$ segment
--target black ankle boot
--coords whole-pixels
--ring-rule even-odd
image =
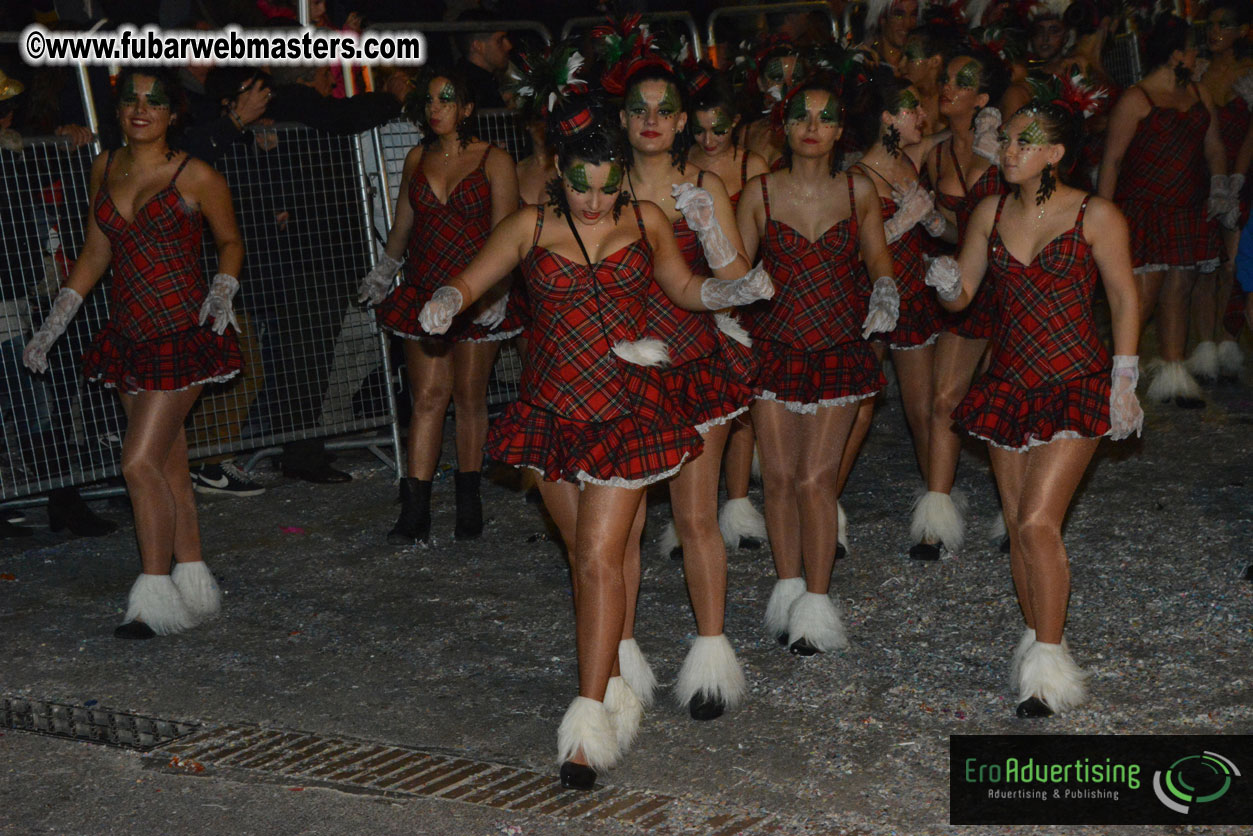
[[[482,505],[479,490],[481,473],[477,471],[468,472],[456,471],[454,475],[455,479],[456,505],[456,518],[454,535],[456,539],[470,539],[477,538],[483,530]]]
[[[76,536],[102,536],[110,534],[118,529],[117,523],[96,515],[81,497],[77,489],[72,487],[55,489],[49,493],[48,505],[49,529],[55,533],[67,527]]]
[[[412,544],[429,540],[430,530],[430,504],[432,481],[406,477],[401,479],[399,495],[402,508],[397,523],[387,536],[388,544],[403,545]]]

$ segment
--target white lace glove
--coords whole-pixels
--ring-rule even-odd
[[[716,217],[713,199],[708,191],[689,183],[681,183],[672,185],[672,194],[675,198],[675,206],[682,214],[689,227],[696,233],[704,251],[706,260],[712,269],[716,270],[731,264],[739,254],[724,233]]]
[[[23,353],[23,363],[30,370],[37,373],[45,373],[48,367],[47,354],[51,346],[65,331],[69,323],[83,303],[83,298],[75,291],[69,288],[61,288],[53,303],[51,311],[40,328],[27,343]]]
[[[1138,356],[1116,355],[1113,359],[1110,402],[1110,439],[1121,440],[1129,437],[1133,432],[1137,437],[1141,436],[1144,415],[1136,394],[1139,373],[1138,366]]]
[[[876,279],[869,301],[868,314],[863,324],[862,339],[869,339],[870,333],[882,333],[890,331],[896,327],[899,316],[900,297],[893,279],[887,276],[882,276]]]
[[[974,122],[973,153],[992,162],[998,162],[1000,147],[998,132],[1002,122],[1002,115],[998,108],[989,106],[982,109],[975,115]]]
[[[460,311],[463,303],[462,293],[454,287],[445,285],[436,290],[429,301],[424,305],[418,316],[419,323],[426,332],[432,334],[442,334],[446,332],[453,320]]]
[[[924,230],[932,237],[942,237],[949,226],[948,221],[938,209],[933,209],[921,220]]]
[[[393,284],[393,279],[397,271],[401,267],[401,262],[383,253],[378,262],[360,282],[358,303],[367,303],[373,306],[381,303],[389,293]]]
[[[916,182],[903,192],[893,190],[892,198],[898,208],[893,216],[884,222],[884,229],[888,245],[894,243],[934,211],[934,196]]]
[[[959,297],[961,289],[961,279],[960,268],[956,259],[951,256],[940,256],[932,261],[927,271],[925,278],[926,285],[935,288],[940,299],[946,301],[954,301]]]
[[[1245,175],[1237,173],[1228,176],[1228,193],[1231,199],[1231,204],[1228,209],[1219,219],[1221,224],[1228,230],[1236,230],[1238,226],[1240,213],[1240,197],[1245,185]]]
[[[489,330],[494,330],[504,321],[510,294],[504,293],[500,298],[482,311],[474,320],[474,324],[486,327]]]
[[[228,325],[233,326],[238,332],[239,328],[232,306],[233,299],[239,288],[239,282],[235,277],[225,273],[217,273],[214,277],[208,294],[199,311],[199,324],[203,326],[211,319],[211,330],[218,335],[224,334]]]
[[[1242,97],[1250,109],[1253,109],[1253,70],[1250,70],[1239,77],[1232,85],[1232,92]]]
[[[1223,220],[1229,215],[1238,214],[1239,209],[1238,200],[1231,192],[1230,179],[1225,175],[1212,175],[1210,191],[1207,206],[1207,219],[1216,219]]]
[[[773,281],[759,262],[758,264],[742,277],[734,280],[725,280],[714,278],[707,279],[701,284],[700,295],[702,303],[710,310],[715,310],[744,305],[760,300],[773,298],[774,292]]]

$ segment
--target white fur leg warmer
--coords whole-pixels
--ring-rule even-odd
[[[741,537],[756,538],[764,543],[768,538],[763,516],[753,505],[748,497],[727,500],[720,510],[718,521],[720,531],[727,549],[738,548]]]
[[[964,519],[959,503],[964,505],[964,501],[955,493],[951,494],[929,491],[920,497],[914,506],[910,529],[911,538],[916,542],[942,542],[950,552],[958,552],[964,541]]]
[[[221,596],[219,588],[213,576],[203,561],[186,563],[175,563],[170,577],[181,596],[186,607],[198,624],[216,617],[220,611]]]
[[[1036,632],[1030,628],[1026,628],[1011,658],[1010,673],[1010,679],[1011,687],[1015,690],[1021,690],[1021,670],[1023,660],[1028,650],[1036,642]]]
[[[1000,510],[989,525],[987,537],[990,540],[998,543],[1004,539],[1008,533],[1003,511],[1004,510]]]
[[[1197,344],[1185,363],[1187,370],[1197,377],[1215,381],[1219,373],[1219,359],[1217,345],[1212,341],[1206,340]]]
[[[697,636],[685,659],[678,676],[675,688],[676,698],[681,705],[686,705],[698,694],[714,697],[728,708],[734,708],[740,704],[747,692],[747,681],[732,646],[724,634],[714,636]]]
[[[793,603],[806,592],[806,584],[802,577],[777,580],[772,591],[765,613],[764,623],[769,635],[777,639],[787,634],[789,625],[789,612]]]
[[[581,750],[589,766],[599,772],[612,766],[620,759],[621,753],[616,734],[604,703],[580,696],[575,698],[567,709],[558,731],[558,764],[570,760]]]
[[[1086,697],[1085,683],[1089,674],[1078,667],[1070,656],[1067,644],[1064,639],[1061,644],[1049,644],[1036,641],[1024,653],[1020,671],[1019,700],[1023,701],[1034,696],[1044,701],[1056,714],[1081,704]]]
[[[678,536],[676,527],[673,520],[668,520],[659,537],[658,544],[661,555],[668,557],[673,550],[682,546]]]
[[[788,633],[790,642],[794,643],[800,639],[805,639],[810,645],[826,653],[848,647],[848,639],[837,609],[827,594],[805,592],[792,605],[789,612]]]
[[[1150,400],[1162,402],[1172,400],[1177,397],[1201,399],[1204,395],[1199,385],[1182,362],[1164,362],[1158,361],[1151,366],[1155,372],[1146,394]]]
[[[629,749],[637,734],[644,710],[639,698],[621,676],[609,678],[604,703],[614,729],[620,751],[624,753]]]
[[[837,542],[845,547],[846,551],[849,549],[848,528],[847,517],[842,505],[837,500],[837,521],[838,529]]]
[[[124,623],[141,620],[159,636],[182,632],[195,626],[196,621],[169,575],[158,575],[140,574],[130,589]]]
[[[1243,369],[1244,361],[1243,354],[1237,341],[1233,340],[1224,340],[1218,344],[1217,353],[1219,372],[1223,375],[1233,377],[1239,377]]]
[[[654,701],[654,693],[656,686],[656,678],[649,664],[643,655],[634,638],[620,641],[618,653],[619,664],[622,678],[639,699],[644,707],[651,707]]]

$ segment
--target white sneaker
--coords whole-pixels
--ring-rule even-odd
[[[250,478],[237,466],[229,462],[223,462],[219,464],[205,464],[191,469],[190,473],[194,489],[199,493],[228,495],[241,497],[258,495],[264,493],[265,488]]]

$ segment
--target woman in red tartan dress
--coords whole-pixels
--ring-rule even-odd
[[[1189,25],[1180,19],[1168,17],[1157,24],[1144,42],[1146,77],[1125,91],[1112,110],[1098,185],[1098,194],[1119,204],[1130,228],[1133,265],[1140,291],[1140,313],[1142,328],[1156,310],[1160,361],[1147,397],[1186,408],[1204,407],[1203,393],[1184,363],[1190,299],[1198,274],[1218,269],[1221,247],[1217,223],[1209,218],[1222,196],[1213,186],[1226,181],[1226,160],[1209,93],[1190,82],[1197,56]]]
[[[91,171],[92,207],[83,248],[45,324],[28,346],[24,360],[33,370],[46,371],[46,350],[109,267],[113,272],[109,287],[110,319],[97,334],[83,359],[85,376],[118,390],[128,420],[122,447],[122,471],[132,503],[143,571],[131,589],[124,623],[114,631],[118,638],[141,639],[183,631],[217,614],[220,604],[218,589],[203,560],[183,422],[205,383],[228,379],[240,371],[242,363],[231,305],[244,252],[225,179],[207,165],[170,149],[166,135],[180,115],[180,88],[172,74],[127,70],[118,78],[118,114],[127,147],[98,156]],[[200,270],[202,220],[208,222],[216,242],[219,272],[209,284]]]
[[[988,104],[1000,101],[1008,82],[1007,71],[1001,61],[983,46],[969,45],[949,61],[942,84],[940,106],[952,129],[952,139],[935,149],[928,168],[929,180],[935,185],[936,203],[951,227],[945,235],[960,247],[973,209],[985,196],[1002,193],[1004,187],[995,159],[997,151],[995,131],[1001,118],[999,112]],[[929,441],[929,461],[926,470],[927,491],[915,505],[910,534],[915,543],[909,552],[911,558],[927,560],[939,559],[942,547],[957,553],[965,540],[964,522],[959,504],[952,497],[962,441],[952,426],[951,413],[967,392],[987,346],[994,314],[987,289],[960,316],[949,316],[936,342]]]
[[[922,137],[924,114],[918,90],[888,73],[880,72],[860,85],[850,125],[857,133],[856,145],[867,150],[853,169],[873,182],[881,204],[881,213],[901,297],[901,305],[897,328],[878,336],[871,344],[881,364],[890,347],[907,423],[913,439],[917,461],[925,482],[928,468],[935,344],[942,326],[940,307],[924,283],[924,251],[928,244],[927,234],[942,235],[946,221],[935,207],[934,195],[920,183],[919,168],[933,142]],[[875,398],[862,400],[842,460],[837,492],[842,496],[847,480],[871,425]],[[847,529],[841,519],[841,545],[837,551],[838,560],[847,548]]]
[[[1248,221],[1250,187],[1240,169],[1240,152],[1253,127],[1253,59],[1250,55],[1249,33],[1253,18],[1253,5],[1243,0],[1224,0],[1210,5],[1207,30],[1209,64],[1200,82],[1213,98],[1219,132],[1225,149],[1229,176],[1239,175],[1232,190],[1240,205],[1233,228],[1225,224],[1222,233],[1225,261],[1217,272],[1199,275],[1192,299],[1192,319],[1198,342],[1188,360],[1189,369],[1200,378],[1238,380],[1243,366],[1243,356],[1237,340],[1241,330],[1241,317],[1225,318],[1229,302],[1243,295],[1234,289],[1234,266],[1240,232]]]
[[[709,310],[769,296],[770,288],[760,273],[736,282],[698,278],[689,271],[674,239],[669,219],[657,206],[622,199],[623,153],[618,132],[594,119],[589,108],[573,104],[553,117],[561,182],[553,185],[554,199],[548,206],[524,208],[504,220],[466,270],[434,294],[419,316],[424,328],[436,333],[520,263],[532,295],[534,322],[531,355],[519,399],[493,428],[487,447],[492,458],[540,472],[542,497],[565,542],[572,570],[579,658],[579,695],[568,709],[558,734],[563,785],[590,790],[598,771],[615,763],[635,736],[649,690],[631,684],[633,658],[619,652],[638,589],[644,488],[674,475],[685,462],[700,455],[703,442],[663,378],[666,346],[648,337],[650,284],[654,281],[685,310]],[[710,289],[712,285],[748,294],[734,299]]]
[[[675,406],[670,419],[692,426],[703,438],[705,453],[684,465],[669,485],[676,545],[681,544],[685,576],[697,623],[697,637],[677,678],[676,694],[694,720],[711,720],[739,703],[748,689],[742,671],[724,631],[726,588],[726,548],[718,523],[718,487],[722,456],[733,419],[746,412],[753,397],[754,362],[749,348],[723,331],[710,311],[690,312],[676,305],[660,286],[653,286],[647,304],[647,335],[666,344],[670,359],[661,376]],[[686,163],[686,119],[678,79],[662,59],[649,59],[625,73],[621,118],[631,150],[627,163],[627,185],[633,198],[657,204],[668,215],[683,259],[694,274],[729,279],[745,276],[752,266],[743,253],[730,202],[720,178]],[[712,208],[712,223],[720,232],[725,251],[716,253],[714,270],[706,259],[705,235],[692,228],[681,209],[701,193]],[[630,631],[621,650],[645,663]],[[627,682],[640,693],[650,691],[648,681]],[[731,331],[739,330],[725,317]]]
[[[1084,700],[1086,674],[1074,664],[1062,636],[1069,596],[1068,560],[1061,538],[1061,525],[1074,493],[1103,435],[1118,439],[1139,431],[1143,416],[1136,399],[1138,322],[1126,224],[1114,204],[1057,182],[1057,172],[1068,172],[1082,143],[1082,122],[1063,104],[1035,100],[1017,113],[1006,125],[1002,172],[1015,193],[983,200],[973,216],[957,263],[950,256],[939,259],[930,267],[926,282],[937,287],[944,307],[957,311],[972,303],[986,277],[996,313],[993,329],[991,363],[952,416],[963,430],[987,441],[1009,535],[1012,576],[1027,628],[1011,660],[1011,679],[1019,697],[1018,717],[1040,717],[1071,708]],[[1115,353],[1113,364],[1096,328],[1091,304],[1099,271],[1110,305]]]
[[[401,514],[387,541],[398,544],[428,541],[430,534],[430,495],[442,444],[444,422],[450,400],[454,403],[457,458],[455,535],[459,540],[478,537],[483,526],[479,487],[483,444],[487,431],[487,385],[500,342],[521,333],[521,322],[516,309],[508,310],[508,285],[497,288],[492,298],[460,317],[447,334],[435,339],[422,331],[415,317],[437,287],[464,268],[485,243],[492,228],[519,205],[515,164],[505,151],[469,136],[469,119],[474,108],[469,89],[458,74],[442,70],[430,72],[419,86],[419,112],[414,116],[425,137],[406,157],[395,217],[382,260],[363,283],[363,296],[377,304],[376,315],[380,326],[404,338],[405,360],[413,407],[408,433],[407,475],[400,484]],[[402,255],[405,259],[401,284],[384,297]],[[378,289],[367,294],[367,283]]]
[[[873,185],[861,175],[839,173],[835,145],[843,130],[839,99],[830,87],[811,81],[795,90],[785,102],[785,132],[788,143],[782,170],[753,179],[744,191],[737,214],[740,230],[750,253],[760,253],[763,267],[778,283],[774,301],[749,308],[742,314],[759,360],[758,400],[751,406],[762,466],[767,529],[778,578],[766,611],[766,628],[797,655],[810,655],[847,646],[843,625],[828,595],[839,530],[836,487],[843,453],[859,401],[872,396],[886,384],[867,335],[895,328],[897,304],[891,256],[885,241],[879,200]],[[877,277],[871,294],[867,273]]]
[[[698,74],[689,95],[687,128],[694,141],[688,156],[688,162],[717,175],[727,187],[733,212],[748,180],[769,170],[765,159],[741,144],[739,129],[741,118],[737,111],[734,93],[725,72]],[[755,446],[755,438],[749,413],[745,412],[732,422],[723,457],[723,468],[727,498],[719,512],[718,521],[726,548],[758,549],[766,538],[764,519],[748,497]]]

